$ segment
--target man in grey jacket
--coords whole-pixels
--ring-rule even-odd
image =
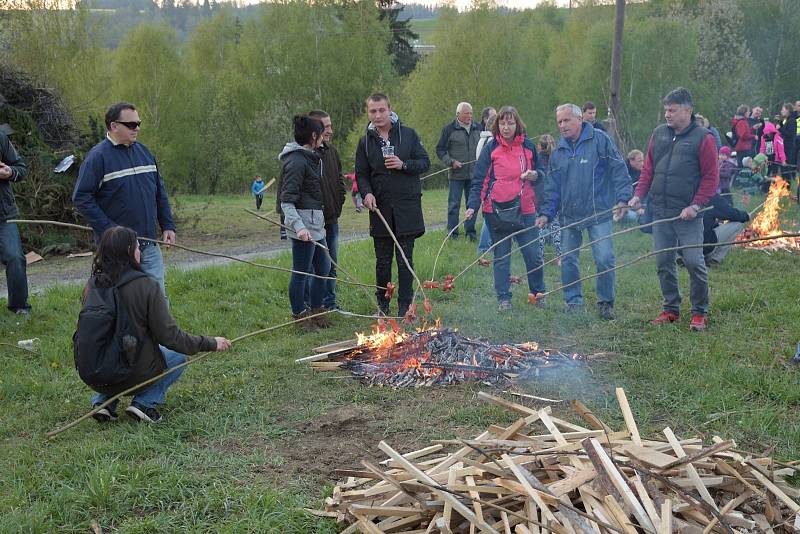
[[[8,290],[8,307],[12,312],[27,316],[31,310],[28,301],[28,289],[26,271],[26,259],[23,253],[19,232],[16,224],[7,221],[18,216],[19,211],[15,202],[11,184],[23,180],[28,174],[27,167],[6,135],[0,131],[0,261],[5,265]]]
[[[446,166],[450,168],[448,204],[448,232],[456,227],[459,221],[461,199],[462,195],[466,203],[469,193],[470,180],[475,159],[474,155],[480,138],[481,125],[472,121],[473,111],[471,105],[467,102],[460,102],[456,110],[456,118],[442,129],[439,141],[436,147],[437,156]],[[476,241],[475,218],[464,222],[464,230],[468,238],[472,241]],[[458,229],[451,234],[453,238],[458,238]]]

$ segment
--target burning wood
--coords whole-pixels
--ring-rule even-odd
[[[780,218],[781,208],[780,204],[782,199],[791,197],[788,183],[778,176],[771,185],[762,210],[746,229],[738,236],[737,240],[751,239],[760,237],[779,236],[786,232],[781,229]],[[768,241],[747,243],[742,245],[746,248],[750,248],[768,251],[784,250],[795,251],[800,251],[800,239],[792,237],[787,237]]]
[[[342,532],[443,533],[621,533],[711,533],[796,532],[800,527],[798,492],[782,478],[797,473],[796,463],[783,464],[737,451],[735,443],[715,436],[710,446],[704,446],[700,439],[679,439],[666,427],[661,438],[641,439],[623,390],[616,391],[626,428],[616,433],[576,401],[576,410],[592,428],[575,425],[551,415],[550,407],[535,409],[480,392],[479,398],[519,413],[522,417],[507,427],[495,425],[471,440],[438,440],[428,447],[402,455],[383,441],[378,446],[388,457],[380,466],[363,460],[364,470],[336,470],[344,479],[335,486],[332,497],[325,499],[325,510],[308,510],[351,525]],[[453,452],[445,452],[449,445],[461,446]]]
[[[540,349],[536,343],[510,344],[494,344],[481,340],[468,338],[453,330],[436,327],[411,333],[404,332],[396,323],[390,322],[391,328],[377,325],[371,335],[358,334],[358,346],[352,350],[330,354],[328,361],[310,363],[316,370],[348,370],[356,378],[369,385],[397,387],[414,387],[455,384],[470,381],[480,381],[495,385],[506,385],[515,377],[537,372],[543,368],[570,363],[584,357],[576,354],[567,354],[557,351]]]

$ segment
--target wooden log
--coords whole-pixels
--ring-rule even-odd
[[[572,401],[572,406],[581,417],[586,421],[587,421],[592,428],[598,430],[602,430],[609,433],[613,430],[609,427],[598,418],[580,401],[576,399]]]

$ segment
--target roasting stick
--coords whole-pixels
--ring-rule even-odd
[[[458,222],[456,226],[450,230],[443,240],[438,250],[433,263],[432,273],[430,279],[431,280],[435,280],[435,275],[437,263],[441,253],[447,241],[452,235],[467,219],[465,218]]]
[[[227,259],[234,261],[261,268],[305,275],[326,280],[334,280],[336,278],[297,271],[291,269],[273,265],[258,263],[225,254],[200,250],[173,243],[169,243],[156,239],[142,237],[138,237],[138,240],[156,243],[198,254]],[[20,224],[51,225],[90,231],[94,231],[91,227],[57,221],[45,220],[33,220],[13,219],[5,222]],[[386,289],[370,284],[365,284],[358,282],[346,280],[339,280],[343,283],[354,285],[358,285],[369,288]]]
[[[324,250],[332,265],[339,271],[343,273],[346,277],[355,282],[359,282],[354,276],[343,269],[340,266],[332,257],[330,250],[327,246],[317,242],[318,241],[310,240],[314,245]],[[253,211],[249,209],[245,209],[245,211],[258,218],[285,229],[294,232],[294,229],[289,227],[278,221],[276,221]],[[359,285],[366,294],[368,302],[372,300],[372,296],[367,291],[366,287]],[[375,303],[379,313],[381,312]],[[381,290],[386,288],[377,288]]]
[[[66,425],[45,434],[46,438],[51,439],[60,433],[75,426],[109,405],[120,398],[144,386],[148,385],[157,381],[178,369],[185,367],[217,352],[216,351],[202,353],[180,364],[170,368],[161,373],[142,382],[119,393],[110,398],[101,404],[95,406],[88,412],[79,418]],[[328,314],[335,310],[328,310],[319,313],[245,334],[230,340],[231,344],[233,344],[254,336],[269,332],[280,328]]]
[[[541,298],[576,284],[595,278],[622,268],[630,266],[660,253],[677,251],[694,248],[702,248],[709,245],[704,243],[696,244],[671,247],[661,249],[647,253],[634,259],[598,273],[595,273],[585,276],[567,284],[562,285],[553,289],[537,295],[537,298]],[[719,242],[712,245],[716,246],[739,245],[752,242],[764,241],[785,238],[800,238],[800,233],[786,233],[778,235],[746,239],[738,241]]]
[[[640,225],[630,227],[599,238],[584,244],[571,250],[562,253],[560,257],[563,257],[574,252],[576,252],[589,247],[597,243],[635,230],[639,230],[662,223],[675,221],[680,219],[680,214],[674,217],[661,219]],[[530,270],[525,273],[526,276],[556,261],[559,257],[555,257]],[[697,214],[713,209],[709,206],[698,211]]]
[[[450,167],[446,167],[438,171],[435,171],[424,176],[418,180],[423,181],[433,176],[443,173],[443,172],[451,170],[451,168]],[[477,162],[477,159],[469,161],[465,162],[462,162],[462,165],[466,165]]]
[[[454,277],[454,281],[460,277],[468,270],[476,264],[498,245],[500,243],[522,233],[530,230],[531,228],[526,227],[510,234],[502,239],[492,244],[485,252],[480,255],[471,263],[458,274]],[[540,233],[539,237],[538,237],[527,244],[530,245],[564,229],[580,224],[590,219],[609,213],[618,209],[618,207],[614,207],[600,212],[595,213],[581,220],[562,227],[558,230],[545,233],[544,234]]]

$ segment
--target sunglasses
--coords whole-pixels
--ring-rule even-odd
[[[131,130],[135,130],[141,126],[141,121],[113,121],[119,124],[123,125],[127,128]]]

